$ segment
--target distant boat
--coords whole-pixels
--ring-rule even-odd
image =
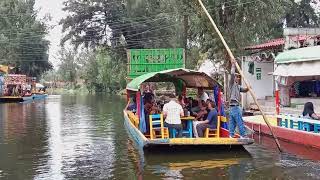
[[[22,102],[28,101],[39,100],[46,99],[48,96],[48,94],[44,93],[41,94],[35,93],[29,96],[0,96],[0,103],[5,103]]]
[[[27,85],[27,77],[26,75],[18,74],[0,74],[1,79],[0,84],[0,90],[2,95],[0,95],[0,103],[20,102],[36,100],[45,99],[48,95],[48,94],[39,90],[45,88],[42,84],[38,83],[36,83],[34,91],[40,91],[38,92],[31,93],[31,85]]]

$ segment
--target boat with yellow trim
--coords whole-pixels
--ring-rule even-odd
[[[32,82],[28,82],[32,84],[30,85],[28,84],[27,79],[31,79],[26,76],[27,75],[19,74],[8,74],[8,72],[10,68],[7,66],[0,65],[0,103],[20,102],[36,100],[45,99],[48,95],[48,94],[44,92],[45,87],[44,86],[40,84],[35,82],[35,78],[32,78]]]
[[[185,96],[185,88],[196,88],[211,89],[215,86],[220,86],[218,82],[206,74],[202,72],[181,68],[178,69],[173,69],[157,72],[153,72],[142,75],[132,80],[126,87],[127,93],[127,99],[129,103],[130,95],[134,95],[137,103],[137,113],[127,110],[127,108],[123,110],[124,116],[124,124],[132,140],[134,140],[139,147],[144,149],[150,149],[162,147],[175,147],[179,146],[181,147],[192,146],[196,147],[201,146],[219,146],[228,149],[234,147],[252,144],[254,140],[250,138],[241,138],[237,135],[233,138],[229,138],[229,133],[228,129],[221,127],[222,117],[218,115],[217,129],[206,129],[204,138],[195,138],[192,133],[192,127],[187,123],[186,127],[189,127],[189,131],[185,131],[185,137],[181,138],[175,138],[174,136],[170,136],[171,132],[165,127],[163,127],[163,117],[161,113],[153,116],[159,118],[158,122],[160,127],[160,131],[155,131],[151,125],[148,133],[142,131],[142,127],[147,125],[143,124],[148,120],[150,125],[152,122],[153,115],[149,116],[146,121],[141,120],[143,117],[141,109],[143,110],[143,102],[141,97],[143,93],[142,84],[146,82],[172,82],[176,88],[176,92]],[[193,118],[185,117],[187,119],[191,122]],[[180,88],[182,92],[177,92]]]

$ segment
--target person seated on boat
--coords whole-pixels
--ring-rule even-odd
[[[6,96],[10,96],[11,93],[9,93],[9,89],[10,88],[6,87],[5,86],[3,95]]]
[[[187,98],[183,98],[182,95],[179,95],[178,98],[178,102],[182,107],[184,112],[184,116],[188,116],[188,112],[189,110],[186,105],[186,103],[185,103]]]
[[[19,84],[17,89],[20,96],[21,94],[22,96],[23,91],[22,90],[22,86],[20,85]]]
[[[188,109],[191,110],[193,98],[191,97],[189,97],[185,99],[185,100],[186,107],[190,108]]]
[[[160,109],[154,99],[150,100],[152,101],[146,101],[144,105],[145,110],[146,114],[146,118],[147,117],[152,114],[158,114],[160,113]]]
[[[154,109],[155,109],[154,106],[154,99],[148,99],[148,98],[144,100],[144,111],[145,117],[146,127],[147,129],[146,134],[149,134],[149,115],[150,115],[155,112]]]
[[[30,90],[26,90],[24,96],[31,96],[32,94]]]
[[[157,104],[155,103],[154,102],[152,106],[149,114],[160,114],[161,112],[161,111]]]
[[[164,105],[163,110],[163,115],[165,119],[164,126],[169,128],[170,129],[174,129],[178,132],[178,136],[176,137],[182,137],[182,128],[181,117],[184,116],[183,108],[182,107],[178,102],[174,94],[171,94],[170,97],[170,101]]]
[[[198,121],[197,125],[196,126],[196,133],[194,133],[196,137],[197,137],[198,134],[198,137],[204,137],[204,130],[205,132],[206,128],[215,129],[217,128],[217,118],[218,114],[216,109],[215,108],[214,102],[211,100],[209,101],[208,102],[208,108],[210,111],[207,116],[206,120],[202,121]]]
[[[39,91],[40,94],[44,94],[45,92],[45,88],[40,88]]]
[[[13,92],[13,87],[11,86],[7,86],[7,96],[11,96]]]
[[[207,115],[209,111],[207,105],[208,104],[204,101],[200,101],[202,102],[199,104],[199,107],[200,111],[198,113],[194,112],[193,113],[193,117],[194,115],[196,120],[200,120],[200,121],[206,118]]]
[[[208,112],[210,112],[210,108],[209,110],[207,103],[208,105],[208,101],[210,101],[208,98],[207,102],[201,101],[200,110],[198,113],[195,113],[194,111],[193,116],[195,117],[195,121],[193,121],[193,127],[195,136],[197,137],[196,129],[196,125],[197,125],[199,121],[202,121],[206,119],[208,115]]]
[[[178,103],[184,108],[185,107],[185,103],[183,98],[182,95],[179,95],[178,98]]]
[[[150,102],[155,99],[155,97],[153,91],[151,90],[149,85],[147,84],[144,89],[143,96],[145,102],[148,101]]]
[[[209,99],[209,97],[207,93],[205,92],[203,88],[199,88],[198,91],[198,97],[201,101],[205,101],[206,103],[207,99]]]
[[[17,86],[13,87],[13,88],[11,96],[19,96],[19,94],[20,96],[19,91]]]
[[[198,96],[197,94],[198,102],[199,106],[196,106],[191,109],[191,112],[194,113],[199,113],[197,112],[201,111],[201,104],[204,100],[205,103],[209,97],[207,93],[203,91],[205,90],[202,88],[198,88]]]
[[[136,113],[137,107],[136,100],[135,96],[132,96],[129,100],[126,107],[126,110],[133,111],[131,112]]]
[[[314,111],[314,107],[312,102],[307,102],[306,104],[305,102],[303,113],[302,112],[303,118],[311,119],[320,120],[320,118]]]

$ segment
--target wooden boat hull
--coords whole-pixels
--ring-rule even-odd
[[[3,103],[13,103],[29,101],[38,100],[44,99],[48,97],[48,95],[46,94],[33,94],[30,96],[19,97],[15,96],[4,96],[0,97],[0,102]]]
[[[23,102],[24,101],[22,97],[8,96],[4,96],[0,97],[0,102],[3,103],[8,103],[19,102]]]
[[[293,143],[300,144],[305,146],[309,146],[317,148],[320,148],[320,134],[293,129],[285,128],[284,127],[272,126],[275,135],[281,140]],[[244,118],[245,124],[250,128],[256,132],[262,134],[271,136],[271,134],[269,129],[265,123],[252,121],[250,120],[246,120],[246,118]]]
[[[157,139],[147,139],[134,125],[130,120],[126,111],[124,111],[124,123],[131,138],[136,142],[139,147],[145,149],[157,147],[171,147],[184,146],[184,147],[188,146],[192,146],[196,147],[201,146],[225,146],[229,148],[231,147],[229,146],[241,146],[251,144],[255,141],[254,140],[249,138],[242,139],[236,138],[179,138]]]

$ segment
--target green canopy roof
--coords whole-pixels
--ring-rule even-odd
[[[287,51],[284,52],[279,54],[275,59],[275,61],[277,64],[286,63],[291,63],[307,61],[311,61],[320,60],[320,46],[312,46],[314,47],[309,47],[296,49]]]
[[[183,81],[183,82],[186,86],[187,87],[192,88],[196,88],[200,87],[208,89],[213,87],[213,86],[218,84],[216,80],[212,79],[211,77],[206,74],[202,72],[192,70],[181,68],[177,69],[173,69],[156,72],[153,72],[142,75],[134,79],[130,82],[127,85],[126,89],[129,90],[135,91],[139,91],[140,87],[141,84],[145,82],[171,82],[175,83],[179,81]]]

